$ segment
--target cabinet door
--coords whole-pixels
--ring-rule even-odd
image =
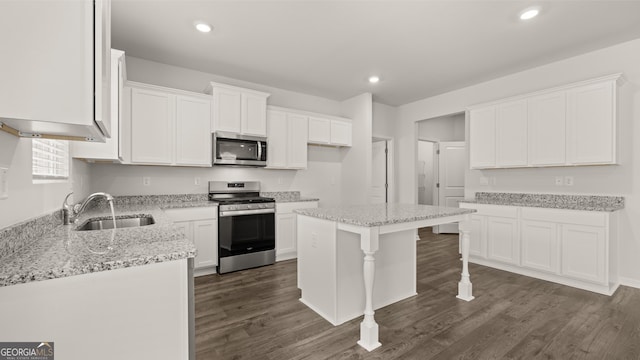
[[[330,140],[331,144],[335,145],[348,146],[352,146],[352,124],[346,122],[331,120],[330,129]]]
[[[469,254],[475,257],[486,258],[486,236],[485,232],[486,228],[486,217],[478,215],[471,215],[471,228]]]
[[[582,280],[590,281],[602,284],[606,284],[606,257],[607,253],[605,231],[603,227],[599,227],[580,225],[563,224],[561,233],[562,269],[562,274],[566,276]]]
[[[193,226],[193,241],[197,250],[197,254],[194,263],[194,268],[208,267],[217,265],[218,248],[217,237],[217,220],[200,220],[192,222]]]
[[[132,98],[131,103],[131,163],[163,164],[167,165],[173,163],[174,146],[175,102],[175,96],[167,93],[145,89],[133,88],[131,94]]]
[[[490,217],[487,217],[487,258],[493,260],[500,261],[506,263],[517,265],[519,264],[519,242],[517,228],[517,219],[497,217]]]
[[[506,103],[496,106],[496,118],[495,122],[496,130],[496,167],[515,167],[527,165],[527,102],[524,100]]]
[[[307,168],[308,117],[295,114],[288,114],[288,162],[287,166],[290,168],[303,169]]]
[[[616,162],[616,148],[615,99],[614,93],[615,89],[615,82],[607,82],[580,87],[567,92],[568,160],[570,164],[611,164]]]
[[[529,156],[529,165],[539,166],[554,165],[563,165],[566,161],[566,92],[562,91],[535,97],[528,100],[528,134]]]
[[[296,216],[293,212],[288,214],[277,214],[276,219],[276,257],[280,260],[296,257],[297,246],[296,241]]]
[[[538,270],[554,273],[558,273],[558,267],[559,249],[557,239],[557,228],[556,223],[527,220],[522,220],[521,225],[522,266]]]
[[[213,88],[213,131],[220,131],[237,133],[241,133],[241,109],[242,95],[239,91],[235,91],[230,89],[220,88]]]
[[[496,115],[495,107],[475,109],[469,112],[470,126],[470,139],[469,143],[470,149],[470,166],[472,169],[481,168],[491,168],[496,166],[496,156],[495,147],[496,137],[495,135],[496,125],[495,121]]]
[[[308,143],[329,144],[331,139],[331,127],[330,120],[326,119],[319,118],[313,117],[309,117],[308,124]]]
[[[111,80],[110,89],[111,93],[110,97],[111,105],[110,113],[111,119],[110,125],[111,131],[111,138],[106,139],[105,143],[78,141],[69,142],[72,148],[72,156],[75,158],[120,161],[122,154],[119,150],[120,138],[120,108],[122,101],[124,78],[124,52],[117,50],[111,50]]]
[[[204,99],[179,95],[181,96],[177,96],[176,107],[176,132],[177,136],[176,145],[176,164],[181,165],[194,165],[211,166],[211,133],[210,129],[211,117],[211,102]]]
[[[247,93],[243,93],[242,96],[241,129],[242,134],[257,136],[267,136],[266,125],[266,98],[263,96]]]
[[[288,140],[288,127],[287,114],[284,112],[271,110],[267,112],[268,137],[267,148],[267,167],[276,168],[284,168],[287,166]]]

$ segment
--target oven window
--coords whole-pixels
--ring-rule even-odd
[[[216,155],[218,159],[239,160],[258,160],[258,143],[253,141],[249,141],[236,139],[218,138],[217,143]]]
[[[221,257],[271,249],[275,249],[275,214],[272,213],[268,214],[264,214],[233,216],[219,218],[219,233],[220,255]]]

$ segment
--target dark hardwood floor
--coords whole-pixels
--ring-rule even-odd
[[[381,347],[370,353],[358,346],[360,317],[336,328],[297,300],[300,295],[296,285],[296,260],[280,262],[274,265],[220,276],[214,275],[197,278],[195,287],[196,309],[196,351],[198,360],[221,359],[455,359],[640,359],[640,290],[622,287],[611,297],[472,264],[470,268],[475,300],[467,302],[455,298],[461,267],[457,250],[457,235],[433,235],[429,229],[421,229],[418,245],[418,295],[376,311],[375,317],[380,329]]]

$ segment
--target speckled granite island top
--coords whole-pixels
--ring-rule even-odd
[[[439,218],[474,213],[475,209],[466,209],[423,205],[405,204],[374,204],[370,205],[357,205],[322,208],[315,208],[295,210],[295,213],[318,218],[349,224],[368,227],[388,225],[392,224]]]
[[[34,239],[21,239],[27,244],[7,251],[0,257],[0,286],[4,286],[129,267],[195,257],[196,248],[173,223],[162,209],[213,206],[217,204],[201,199],[192,199],[176,201],[164,201],[151,204],[143,201],[129,201],[116,197],[115,211],[117,217],[132,217],[138,215],[152,215],[156,224],[139,227],[133,227],[110,230],[76,231],[76,228],[90,218],[105,218],[110,215],[107,207],[99,206],[82,215],[76,225],[61,225],[58,214],[51,216],[56,225]]]
[[[469,203],[525,207],[533,207],[563,209],[585,211],[595,211],[610,212],[620,210],[624,208],[624,198],[617,196],[585,195],[540,194],[522,193],[508,193],[478,192],[475,199],[459,201],[462,203]]]

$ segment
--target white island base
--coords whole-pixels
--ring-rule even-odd
[[[469,242],[468,214],[444,215],[440,217],[374,226],[362,226],[298,214],[297,224],[298,232],[298,286],[301,290],[301,302],[336,326],[365,314],[359,330],[361,334],[358,344],[370,351],[382,345],[378,340],[378,325],[374,319],[374,310],[416,295],[416,228],[459,221],[462,234],[463,272],[461,281],[458,285],[458,298],[468,301],[473,300],[472,289],[467,266]]]

